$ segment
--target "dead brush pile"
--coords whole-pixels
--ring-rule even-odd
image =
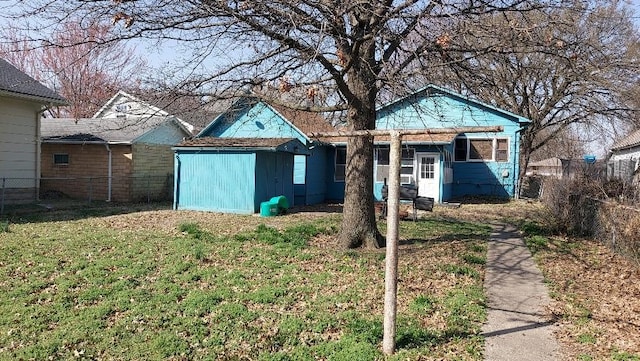
[[[593,238],[601,242],[617,253],[628,257],[640,264],[640,209],[624,204],[627,197],[622,198],[620,184],[614,180],[601,180],[579,177],[575,179],[563,180],[556,180],[547,183],[543,200],[544,205],[553,217],[552,227],[556,233]]]
[[[595,238],[602,242],[617,253],[624,255],[640,264],[640,210],[613,202],[600,202],[598,209],[597,224]]]

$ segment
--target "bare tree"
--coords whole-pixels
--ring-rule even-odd
[[[76,22],[66,22],[52,34],[51,39],[33,42],[29,35],[11,27],[6,28],[3,35],[8,40],[0,44],[0,55],[22,70],[56,91],[69,101],[69,106],[52,109],[55,116],[73,117],[77,118],[90,117],[112,96],[121,88],[137,88],[136,80],[141,74],[146,63],[135,54],[134,49],[116,41],[106,41],[113,26],[104,22],[94,23],[86,27]]]
[[[497,106],[529,118],[531,123],[521,136],[521,177],[525,171],[531,155],[537,152],[551,154],[563,148],[568,152],[580,151],[576,146],[598,136],[600,144],[604,143],[602,136],[615,137],[617,129],[621,123],[637,120],[639,108],[634,96],[637,92],[640,62],[640,36],[633,22],[632,13],[618,1],[605,2],[585,2],[574,7],[552,7],[534,10],[526,13],[518,12],[485,15],[480,23],[461,22],[455,25],[457,30],[450,40],[453,47],[492,48],[496,51],[458,59],[448,71],[436,78]],[[498,42],[493,34],[503,34],[503,41]],[[450,60],[461,54],[445,54]]]
[[[148,38],[160,41],[159,45],[179,43],[185,45],[180,67],[175,67],[172,74],[184,80],[178,87],[195,91],[227,91],[232,88],[244,88],[272,101],[291,108],[342,114],[349,130],[366,130],[375,128],[376,102],[396,91],[408,92],[407,86],[424,71],[419,65],[431,55],[460,54],[440,61],[428,71],[437,71],[456,62],[484,53],[496,52],[500,47],[487,47],[482,44],[455,49],[446,28],[451,24],[481,21],[487,16],[513,12],[525,14],[536,8],[570,3],[565,1],[504,0],[500,1],[470,0],[426,1],[358,0],[350,1],[328,0],[193,0],[185,1],[169,0],[153,1],[149,0],[79,1],[34,0],[22,2],[18,12],[12,14],[15,18],[37,17],[48,31],[62,19],[77,19],[82,22],[102,21],[109,16],[117,26],[117,39]],[[383,246],[383,240],[376,226],[373,204],[373,139],[369,135],[350,138],[347,145],[347,158],[344,215],[340,238],[344,247]],[[513,28],[511,36],[519,36],[523,29]],[[501,33],[492,45],[498,44],[503,37]]]

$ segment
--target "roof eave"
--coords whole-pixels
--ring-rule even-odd
[[[51,98],[34,95],[23,93],[4,90],[0,90],[0,96],[7,96],[35,102],[41,104],[45,105],[49,105],[64,106],[69,104],[65,99],[61,99]]]

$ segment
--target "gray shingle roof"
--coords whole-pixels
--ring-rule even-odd
[[[165,117],[153,117],[149,118],[137,119],[115,118],[83,118],[79,119],[71,118],[42,118],[41,136],[44,142],[97,142],[120,143],[131,143],[139,137],[173,118]]]
[[[615,151],[633,147],[640,146],[640,129],[638,129],[626,137],[619,141],[613,144],[611,150]]]
[[[4,93],[9,95],[36,101],[43,103],[51,103],[59,105],[65,105],[67,101],[58,94],[40,83],[15,67],[5,60],[0,58],[0,94]]]

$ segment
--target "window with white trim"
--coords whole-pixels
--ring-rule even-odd
[[[335,163],[334,180],[338,182],[345,182],[346,166],[346,147],[335,147]]]
[[[401,184],[415,184],[414,175],[414,166],[415,150],[412,148],[403,148],[401,155],[401,167],[400,172]],[[389,179],[389,148],[376,148],[375,151],[376,166],[375,177],[375,181],[381,183]]]
[[[68,165],[69,163],[69,154],[63,153],[59,153],[57,154],[53,154],[53,159],[54,165]]]
[[[459,162],[467,161],[470,162],[508,162],[509,158],[509,138],[470,138],[460,137],[455,139],[454,144],[454,161]]]

